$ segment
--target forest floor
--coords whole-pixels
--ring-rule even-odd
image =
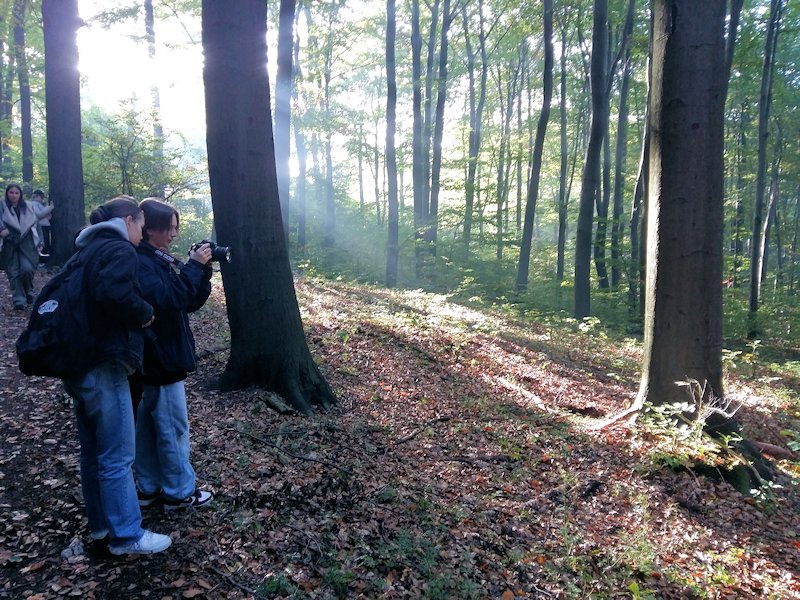
[[[217,283],[210,303],[192,319],[201,358],[199,371],[187,381],[194,463],[200,483],[217,493],[211,508],[179,514],[144,508],[145,526],[173,536],[173,547],[155,556],[116,558],[88,545],[79,484],[78,444],[72,412],[58,381],[19,375],[13,344],[29,313],[11,310],[5,277],[1,277],[0,292],[0,598],[503,598],[800,598],[800,463],[782,459],[777,480],[755,496],[743,495],[726,482],[699,475],[686,467],[714,457],[714,444],[683,440],[649,414],[635,426],[596,427],[635,396],[640,348],[635,342],[610,339],[600,332],[524,323],[504,314],[462,307],[442,296],[413,291],[395,292],[299,277],[296,287],[311,350],[340,401],[334,409],[313,418],[275,412],[268,405],[268,394],[258,388],[223,394],[211,388],[227,361],[224,297]],[[739,413],[750,438],[784,447],[800,421],[799,384],[770,377],[754,363],[745,377],[729,374],[729,397],[744,404]],[[64,557],[61,552],[83,540],[86,552]]]

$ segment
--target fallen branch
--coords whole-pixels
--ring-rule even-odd
[[[438,417],[427,422],[421,427],[413,431],[412,433],[396,442],[396,445],[398,445],[409,441],[415,437],[420,433],[429,427],[429,426],[438,422],[447,422],[452,419],[449,417]]]
[[[490,383],[495,383],[499,384],[506,389],[518,393],[538,407],[551,414],[559,414],[549,407],[539,396],[511,382],[505,378],[500,376],[491,377],[484,374],[483,376],[486,381]]]
[[[636,418],[641,411],[643,407],[631,407],[615,415],[613,415],[604,421],[591,428],[597,431],[604,430],[620,422],[625,421],[627,425],[632,425]]]
[[[772,444],[764,442],[752,441],[751,443],[762,452],[770,455],[774,457],[780,459],[797,460],[797,456],[796,453],[788,449]]]
[[[252,596],[254,598],[261,600],[268,600],[268,598],[251,589],[235,580],[232,576],[223,572],[212,566],[209,566],[209,569],[227,581],[228,583]]]
[[[262,444],[275,449],[283,453],[292,458],[316,463],[336,469],[347,474],[352,474],[350,471],[332,463],[325,461],[292,453],[282,448],[278,445],[267,441],[260,437],[234,427],[225,427],[223,429],[235,432],[248,437]]]

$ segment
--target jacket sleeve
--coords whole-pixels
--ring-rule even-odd
[[[143,297],[157,309],[165,311],[181,311],[190,312],[202,306],[209,294],[204,296],[198,306],[197,302],[201,295],[204,279],[204,268],[195,261],[190,261],[182,267],[179,273],[174,276],[168,269],[157,263],[151,257],[139,254],[139,279]],[[210,294],[210,282],[207,289]]]
[[[143,299],[138,283],[137,272],[138,261],[134,247],[126,242],[114,245],[112,249],[99,258],[94,284],[95,299],[101,309],[111,317],[119,321],[128,328],[137,328],[148,322],[153,316],[153,307]]]

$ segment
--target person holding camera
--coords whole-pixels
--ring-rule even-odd
[[[209,243],[194,246],[185,264],[168,254],[167,249],[178,236],[180,219],[177,210],[159,199],[147,198],[139,204],[145,215],[143,241],[138,248],[139,280],[143,297],[155,308],[155,320],[145,337],[144,367],[141,375],[142,395],[136,414],[136,455],[134,471],[139,491],[139,505],[145,507],[159,502],[167,511],[209,505],[213,497],[211,492],[197,488],[195,472],[190,462],[189,426],[184,381],[188,373],[196,368],[195,343],[189,324],[188,314],[202,307],[210,295],[211,264],[212,252]]]
[[[2,244],[0,251],[0,266],[5,269],[12,295],[12,303],[15,310],[24,310],[26,306],[34,303],[33,284],[33,275],[39,263],[39,239],[37,229],[37,216],[32,204],[23,199],[22,189],[17,183],[11,183],[5,189],[5,197],[1,207],[2,216],[0,220],[0,240]]]

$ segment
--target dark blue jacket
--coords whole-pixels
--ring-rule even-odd
[[[164,385],[185,379],[187,372],[196,369],[195,343],[189,324],[188,313],[198,310],[208,299],[211,289],[210,280],[212,272],[211,267],[205,267],[195,260],[190,260],[176,272],[167,260],[158,256],[157,249],[143,241],[137,249],[139,264],[139,281],[143,297],[155,308],[155,322],[145,332],[145,346],[143,382],[149,385]]]
[[[91,331],[96,340],[96,362],[120,361],[132,370],[142,368],[143,348],[143,324],[149,321],[153,314],[153,307],[142,298],[138,284],[136,252],[134,247],[127,239],[123,224],[105,222],[85,228],[78,237],[75,245],[80,249],[84,248],[93,255],[87,274],[87,290],[91,304],[90,325]]]

